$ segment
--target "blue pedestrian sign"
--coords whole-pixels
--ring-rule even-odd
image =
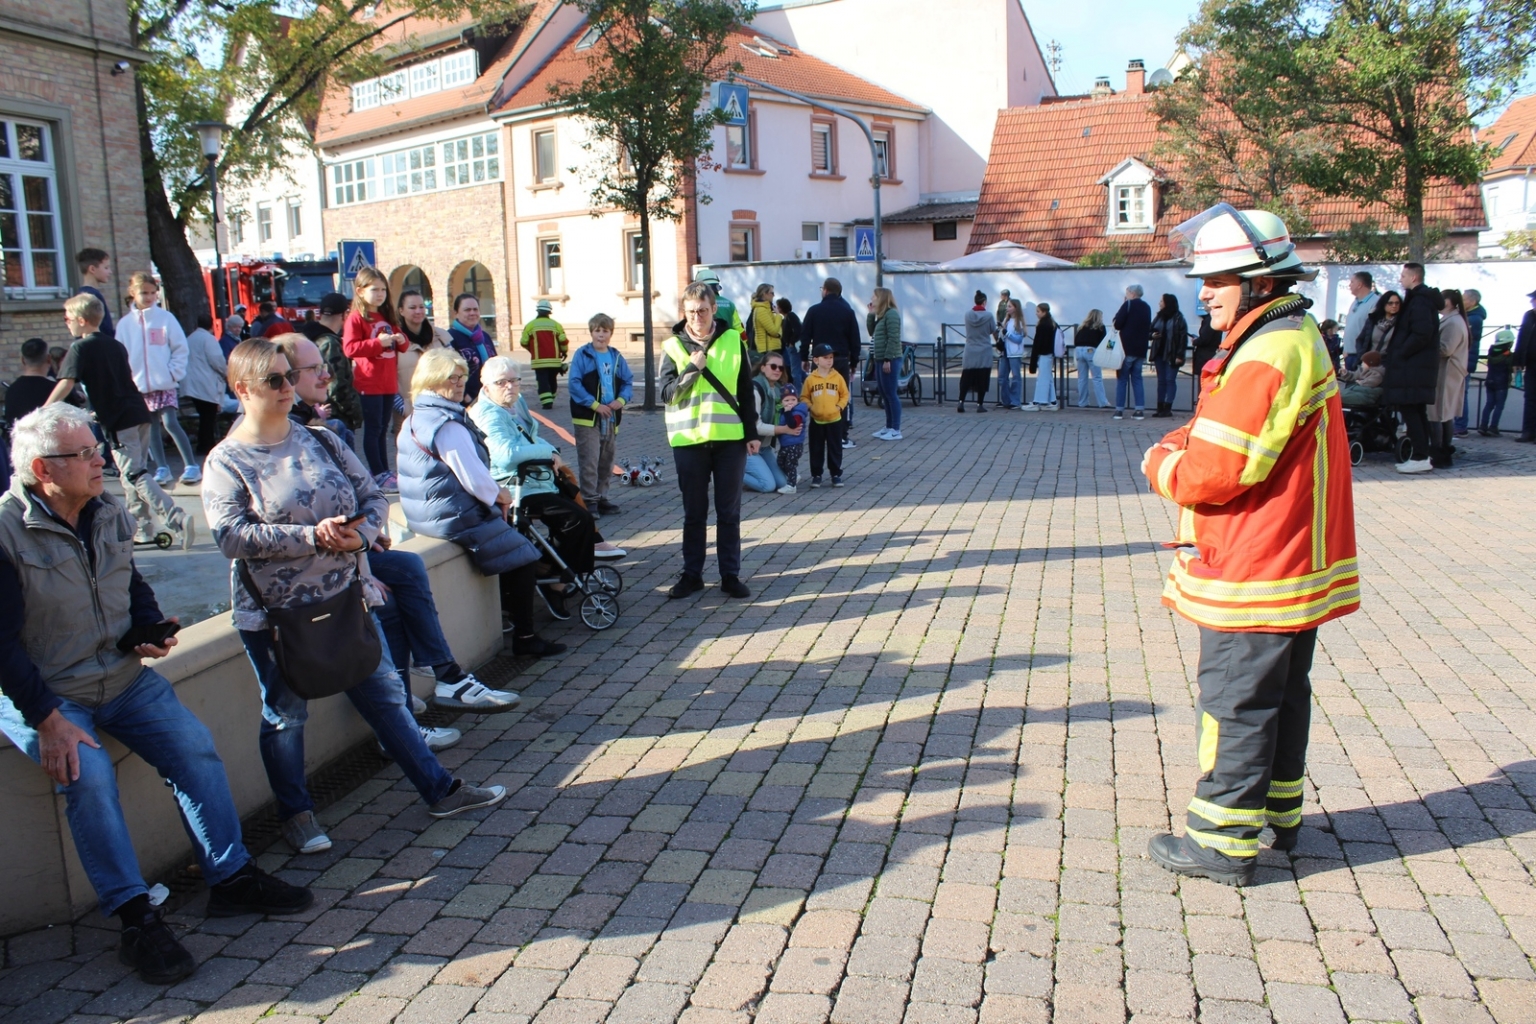
[[[875,262],[875,232],[873,227],[856,227],[854,229],[855,257],[856,262]]]
[[[359,271],[365,267],[377,267],[375,240],[341,240],[339,244],[341,274],[343,279],[349,281],[355,280]]]
[[[747,125],[749,102],[748,85],[723,82],[714,82],[711,88],[711,101],[714,108],[723,112],[725,116],[725,123],[729,125]]]

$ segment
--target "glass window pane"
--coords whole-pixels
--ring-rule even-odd
[[[0,158],[11,158],[9,135],[10,122],[0,121]]]
[[[486,161],[486,165],[487,177],[493,180],[499,177],[499,162],[498,158],[492,157]]]
[[[456,167],[453,165],[448,165],[444,170],[446,186],[453,186],[457,184],[456,173]]]
[[[427,147],[421,150],[423,167],[434,167],[436,158],[436,150],[432,147]]]
[[[29,211],[44,212],[52,212],[52,204],[48,178],[34,176],[23,176],[23,185],[26,207]]]
[[[25,282],[23,274],[24,269],[18,251],[7,251],[4,255],[5,285],[9,287],[25,287]]]
[[[413,192],[418,192],[422,190],[423,184],[422,174],[418,171],[411,174],[410,179],[410,190]]]
[[[9,213],[0,213],[0,247],[7,249],[20,249],[20,239],[16,214]]]
[[[424,172],[424,189],[432,190],[437,188],[436,175],[436,170],[428,170]]]
[[[484,156],[484,136],[476,136],[471,139],[472,149],[472,156],[479,158]]]
[[[11,210],[15,209],[13,189],[13,178],[9,175],[0,175],[0,210]]]
[[[410,167],[413,170],[421,168],[421,156],[419,150],[414,150],[409,153]]]
[[[457,149],[457,159],[460,161],[466,161],[469,157],[467,140],[462,139],[457,141],[456,145]]]
[[[488,155],[496,155],[499,151],[498,135],[492,134],[485,137],[485,150]]]
[[[483,181],[485,176],[485,166],[483,160],[478,160],[473,163],[474,181]]]
[[[34,250],[43,249],[53,249],[55,245],[54,226],[54,217],[50,214],[30,214],[28,220],[30,245]]]
[[[34,288],[55,287],[59,286],[58,271],[58,255],[54,252],[34,253],[33,258]]]
[[[43,162],[46,158],[43,127],[35,125],[16,124],[17,155],[19,159]]]

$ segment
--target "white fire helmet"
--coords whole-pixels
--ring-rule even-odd
[[[720,284],[720,280],[717,273],[713,269],[704,267],[697,270],[694,276],[694,281],[709,284],[718,288]]]
[[[1239,211],[1225,203],[1218,203],[1170,231],[1170,248],[1175,259],[1193,263],[1187,277],[1202,278],[1223,274],[1234,274],[1246,278],[1270,276],[1312,281],[1318,272],[1305,267],[1298,256],[1285,223],[1275,214],[1260,210]]]

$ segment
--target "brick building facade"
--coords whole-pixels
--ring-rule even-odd
[[[131,271],[150,267],[132,66],[146,56],[131,47],[125,0],[0,0],[0,164],[0,208],[0,218],[12,218],[16,227],[5,230],[3,291],[0,295],[0,379],[11,379],[19,369],[19,346],[30,335],[63,344],[69,339],[62,323],[61,302],[80,282],[72,255],[87,244],[112,254],[116,282],[124,282]]]

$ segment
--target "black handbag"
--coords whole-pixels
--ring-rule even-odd
[[[382,647],[363,588],[361,572],[345,590],[322,601],[285,609],[267,608],[243,558],[236,563],[242,584],[265,614],[279,673],[288,687],[301,699],[312,700],[345,692],[369,678],[382,662]],[[345,469],[329,443],[317,436],[316,440],[345,476]]]

